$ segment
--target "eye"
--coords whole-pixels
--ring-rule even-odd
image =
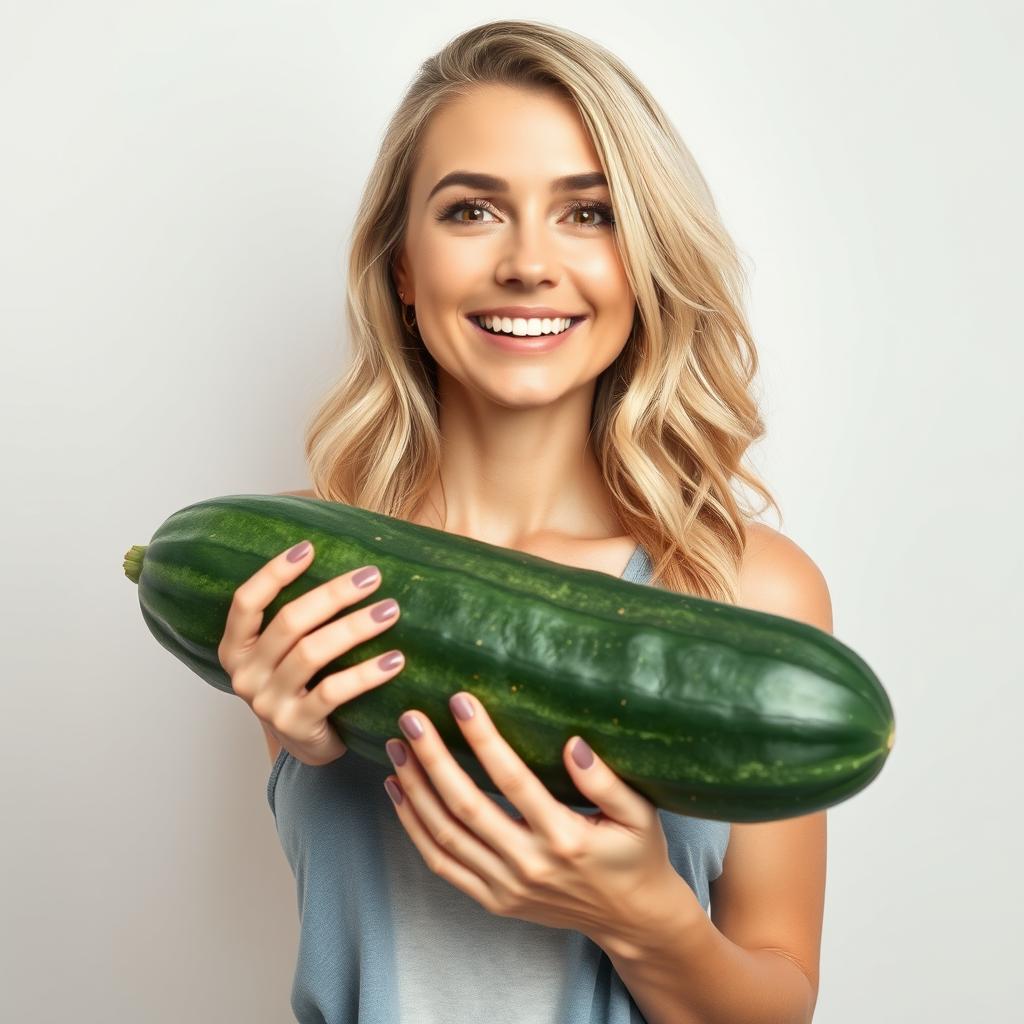
[[[615,221],[612,210],[606,203],[586,200],[576,200],[569,204],[567,215],[571,216],[577,213],[586,213],[590,221],[577,221],[573,226],[585,229],[608,227],[614,227]],[[489,223],[481,218],[473,217],[466,220],[457,216],[466,210],[473,211],[478,210],[488,213],[495,213],[494,207],[486,200],[466,197],[457,201],[442,209],[437,216],[438,221],[448,221],[459,224],[480,224]],[[594,222],[595,215],[599,218],[598,223]]]
[[[451,220],[459,224],[483,223],[487,222],[479,218],[473,218],[466,220],[454,216],[464,210],[479,210],[485,212],[493,212],[493,207],[487,201],[467,198],[458,201],[443,209],[438,215],[438,219],[442,221]]]
[[[580,227],[591,227],[614,226],[615,222],[611,209],[607,204],[594,201],[576,201],[570,205],[570,214],[577,213],[587,213],[592,220],[588,223],[579,223]],[[593,223],[593,218],[595,214],[603,219],[604,223]]]

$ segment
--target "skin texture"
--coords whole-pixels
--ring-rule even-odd
[[[486,86],[452,104],[431,122],[410,189],[407,233],[394,269],[396,287],[415,311],[423,342],[438,363],[444,445],[440,477],[413,521],[569,564],[620,575],[634,546],[619,523],[586,438],[597,376],[616,358],[629,337],[635,305],[610,227],[589,227],[590,216],[566,208],[572,199],[611,199],[605,187],[555,196],[548,185],[557,176],[600,169],[600,162],[579,117],[565,100],[550,93]],[[816,999],[825,882],[826,813],[757,824],[733,824],[722,875],[713,883],[711,919],[667,860],[667,845],[653,807],[597,758],[585,769],[572,758],[575,736],[563,748],[563,763],[579,789],[603,811],[600,820],[578,815],[553,798],[496,731],[480,701],[467,694],[476,714],[459,726],[496,785],[525,816],[519,823],[498,809],[454,761],[426,714],[409,708],[388,747],[397,768],[388,785],[396,813],[429,868],[497,914],[580,930],[602,946],[650,1023],[810,1021]],[[750,524],[737,604],[833,629],[829,590],[818,567],[797,545],[766,525]],[[559,349],[538,355],[508,354],[484,341],[464,318],[467,312],[510,304],[547,306],[590,317]],[[428,199],[433,184],[452,170],[480,171],[508,179],[511,189],[504,195],[453,186]],[[452,222],[435,219],[442,207],[466,196],[490,200],[494,210],[476,214],[464,206]],[[423,728],[417,737],[405,731],[411,717]]]

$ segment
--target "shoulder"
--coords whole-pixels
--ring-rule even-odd
[[[316,497],[316,496],[313,490],[296,490],[294,491],[277,492],[277,496],[285,496],[290,495],[308,497]]]
[[[811,557],[791,539],[766,524],[752,523],[747,525],[747,543],[741,564],[737,605],[801,621],[828,632],[833,630],[831,597],[824,574]]]

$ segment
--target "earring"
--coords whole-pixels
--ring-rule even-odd
[[[414,337],[417,335],[416,326],[415,307],[408,307],[413,310],[411,323],[406,317],[406,309],[404,296],[404,292],[399,292],[402,303],[402,316],[403,322],[408,332]]]

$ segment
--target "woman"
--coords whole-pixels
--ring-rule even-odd
[[[739,297],[742,279],[735,251],[690,153],[646,89],[613,55],[581,36],[542,23],[502,20],[468,30],[424,64],[390,123],[360,207],[349,267],[349,313],[353,362],[309,426],[307,452],[314,487],[296,494],[348,503],[570,565],[782,615],[831,631],[830,599],[821,571],[799,547],[739,508],[730,488],[734,478],[771,497],[740,461],[764,428],[747,390],[758,363]],[[326,719],[328,711],[402,671],[366,662],[305,688],[315,670],[398,621],[371,619],[380,602],[319,628],[344,607],[389,582],[369,567],[342,576],[298,599],[260,635],[263,608],[316,557],[307,543],[271,561],[238,590],[221,647],[222,663],[265,727],[273,766],[267,793],[298,888],[302,930],[291,1005],[299,1021],[584,1022],[810,1021],[816,1002],[825,874],[825,812],[769,823],[732,824],[661,812],[614,774],[577,736],[562,750],[567,772],[600,813],[588,816],[555,800],[510,748],[473,694],[453,695],[452,714],[504,797],[489,798],[461,771],[425,714],[409,708],[388,748],[395,772],[351,755]]]

